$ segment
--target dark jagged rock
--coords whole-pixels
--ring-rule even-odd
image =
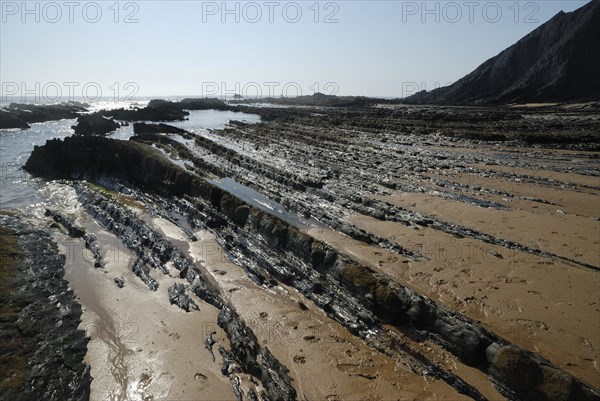
[[[119,178],[137,183],[157,191],[166,191],[172,194],[182,194],[188,191],[193,178],[189,173],[165,159],[159,151],[147,145],[131,141],[118,141],[96,136],[75,137],[68,137],[63,140],[49,140],[44,147],[35,147],[24,169],[34,174],[39,174],[49,178],[83,178],[96,179],[103,176]]]
[[[218,308],[222,307],[222,302],[219,297],[215,295],[213,290],[211,290],[204,280],[200,278],[200,275],[198,274],[196,269],[192,270],[191,269],[186,278],[190,284],[190,290],[197,296],[201,299],[210,304]]]
[[[135,135],[148,134],[170,133],[177,134],[184,134],[187,132],[183,129],[166,124],[161,123],[159,124],[134,123],[133,127]]]
[[[149,267],[144,264],[139,258],[134,263],[131,268],[131,269],[152,291],[156,291],[158,288],[158,284],[155,279],[150,276],[150,271]]]
[[[600,54],[597,50],[600,46],[600,0],[593,0],[577,10],[569,13],[561,12],[510,47],[484,63],[471,73],[451,85],[428,92],[423,91],[405,99],[411,103],[448,104],[506,104],[510,103],[588,101],[600,99],[600,78],[597,73],[600,69]]]
[[[46,233],[30,228],[15,218],[1,216],[0,221],[0,258],[2,262],[0,288],[0,363],[1,399],[15,401],[44,400],[88,401],[90,393],[90,367],[84,363],[88,340],[84,331],[78,330],[81,316],[81,308],[64,277],[65,256],[60,254],[57,247]]]
[[[243,399],[242,391],[240,386],[241,382],[237,374],[241,372],[241,368],[235,359],[232,353],[226,351],[222,346],[218,350],[222,357],[223,361],[221,368],[221,373],[225,376],[229,377],[232,383],[233,390],[236,397],[238,401],[242,401]]]
[[[168,289],[168,294],[170,303],[175,305],[189,313],[190,308],[198,310],[198,306],[196,304],[186,293],[185,286],[179,283],[180,284],[175,284]]]
[[[45,216],[53,218],[56,222],[61,224],[67,231],[70,237],[79,238],[83,238],[86,232],[83,228],[76,225],[74,221],[70,218],[56,211],[51,210],[46,208]]]
[[[82,236],[85,242],[85,247],[91,252],[94,259],[94,267],[98,268],[100,267],[104,267],[103,256],[102,258],[100,246],[97,243],[97,238],[95,234],[87,233]]]
[[[80,116],[77,120],[77,124],[71,127],[74,131],[76,135],[105,135],[118,129],[121,126],[113,120],[105,117],[101,113],[97,112],[96,113]]]
[[[0,110],[0,129],[5,128],[29,128],[29,123],[36,123],[41,122],[76,118],[86,111],[85,105],[76,103],[69,102],[60,104],[48,105],[39,105],[12,103],[7,107]]]
[[[500,347],[495,344],[488,351],[488,357],[490,364],[490,369],[494,377],[509,384],[519,399],[528,400],[551,401],[599,400],[600,395],[588,387],[583,387],[577,384],[573,377],[556,368],[540,357],[530,352],[514,346],[508,346]]]
[[[227,105],[223,101],[216,98],[185,98],[178,103],[183,109],[190,110],[204,110],[208,109],[225,110],[227,109]]]
[[[4,109],[0,109],[0,129],[5,129],[18,128],[23,129],[30,128],[30,126],[27,122],[22,116],[17,113],[13,111],[8,111]]]
[[[99,111],[99,113],[105,116],[116,120],[125,121],[179,121],[184,120],[189,114],[177,103],[158,99],[150,101],[147,107],[143,108],[123,109],[125,108]]]
[[[215,356],[213,351],[213,347],[216,342],[212,337],[217,332],[211,332],[206,338],[204,342],[204,344],[205,348],[209,351],[212,357],[213,361],[214,363],[215,361]]]
[[[113,280],[115,283],[119,288],[123,288],[125,283],[125,282],[122,278],[116,277]]]
[[[229,306],[224,306],[218,316],[218,323],[226,332],[230,340],[232,349],[230,354],[224,353],[221,348],[219,350],[224,357],[223,372],[229,376],[236,370],[231,367],[232,358],[243,369],[259,379],[266,388],[270,399],[274,401],[291,401],[296,399],[296,392],[288,375],[288,370],[275,359],[267,348],[260,346],[256,337],[244,324],[238,315]]]

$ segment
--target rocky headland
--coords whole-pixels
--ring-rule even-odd
[[[430,91],[423,91],[405,99],[406,103],[465,105],[487,104],[491,105],[560,102],[575,102],[598,101],[600,96],[600,79],[597,73],[600,68],[600,55],[598,51],[600,32],[600,1],[592,0],[581,8],[569,13],[561,12],[510,47],[485,62],[472,72],[451,85]]]

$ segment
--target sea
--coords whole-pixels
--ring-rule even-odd
[[[17,209],[29,214],[37,214],[55,202],[60,202],[60,188],[54,183],[33,177],[22,169],[35,146],[43,145],[48,140],[56,138],[64,138],[74,134],[72,127],[76,122],[75,118],[61,120],[30,124],[32,128],[26,129],[0,129],[0,209]],[[168,122],[168,124],[179,127],[203,136],[210,135],[211,130],[223,129],[230,121],[235,120],[250,123],[260,122],[260,116],[255,114],[216,110],[198,110],[191,111],[187,121]],[[104,99],[94,102],[88,102],[90,112],[106,109],[111,109],[135,107],[145,107],[151,98],[133,98],[127,101],[113,101]],[[133,122],[127,126],[123,126],[107,136],[118,140],[128,140],[133,134]],[[11,102],[1,102],[0,108],[7,106]],[[179,100],[179,98],[165,98],[171,100]]]

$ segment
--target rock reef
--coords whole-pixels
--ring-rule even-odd
[[[81,104],[77,102],[70,102],[61,104],[47,105],[40,105],[11,103],[8,107],[0,109],[0,129],[15,128],[30,128],[29,124],[56,120],[77,118],[86,111],[85,104]]]
[[[46,233],[29,227],[16,218],[0,215],[0,258],[2,262],[2,281],[0,289],[2,323],[0,327],[0,363],[2,370],[0,399],[17,401],[48,400],[85,401],[89,399],[91,378],[89,367],[83,360],[87,350],[88,339],[83,331],[78,330],[82,310],[63,276],[64,272],[65,256],[60,254],[57,247]]]
[[[389,323],[411,338],[425,337],[452,353],[463,362],[488,374],[506,396],[527,400],[555,400],[559,392],[564,399],[598,400],[598,391],[568,374],[537,354],[522,349],[470,319],[439,304],[363,264],[357,262],[330,246],[312,237],[288,222],[244,201],[196,174],[174,164],[162,153],[141,141],[119,141],[96,137],[73,137],[47,142],[45,146],[35,148],[25,167],[31,173],[49,178],[115,179],[134,187],[142,188],[151,199],[161,205],[156,212],[169,216],[171,212],[184,217],[191,226],[211,228],[222,244],[256,282],[262,285],[273,279],[296,289],[310,299],[329,316],[347,328],[355,335],[367,340],[374,332],[383,338],[395,335],[383,326]],[[270,354],[260,348],[236,346],[237,325],[241,323],[223,302],[211,284],[168,244],[136,222],[135,218],[107,200],[80,185],[78,189],[91,214],[106,227],[119,233],[125,245],[135,250],[139,257],[147,257],[149,265],[162,271],[165,262],[172,259],[176,267],[190,284],[189,290],[222,310],[220,320],[234,346],[233,355],[220,351],[225,358],[261,380],[272,399],[294,399],[292,388],[277,393],[287,381],[286,376],[272,375]],[[456,390],[475,399],[485,399],[477,390],[418,351],[402,349],[424,369],[453,386]],[[139,261],[134,264],[135,272],[152,289],[156,289],[147,266]],[[186,309],[185,288],[175,287],[169,290],[170,301]],[[195,142],[219,155],[230,153],[198,137]],[[288,181],[274,181],[286,188],[313,193],[306,185],[295,187]],[[268,175],[269,168],[256,169],[244,164],[242,155],[234,156],[247,169]],[[385,247],[386,243],[368,235],[362,238],[357,234],[358,239]],[[377,348],[385,352],[400,351],[388,343],[379,343]],[[362,211],[368,214],[377,202],[361,202]],[[542,372],[533,376],[513,374],[520,369]],[[387,220],[394,212],[387,206],[381,218]],[[228,375],[236,374],[229,361],[224,368]],[[166,128],[142,126],[144,131],[160,131]],[[255,368],[258,353],[265,370]],[[438,224],[433,221],[422,221],[423,226]],[[325,198],[331,203],[336,197],[325,194]],[[273,362],[277,372],[283,372],[282,367]],[[346,203],[358,201],[348,197]],[[256,342],[246,336],[244,341]],[[332,219],[330,224],[341,227]],[[406,253],[411,258],[419,255]],[[395,250],[403,255],[401,247]]]
[[[77,124],[72,127],[76,135],[105,135],[114,131],[121,126],[113,120],[105,117],[101,113],[97,112],[96,113],[80,116],[77,120]]]

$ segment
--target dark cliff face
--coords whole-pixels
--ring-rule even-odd
[[[594,0],[577,10],[569,13],[560,12],[547,22],[501,53],[485,62],[475,70],[452,85],[427,92],[423,91],[407,98],[408,103],[453,104],[505,104],[514,103],[588,101],[600,99],[600,55],[600,0]]]

